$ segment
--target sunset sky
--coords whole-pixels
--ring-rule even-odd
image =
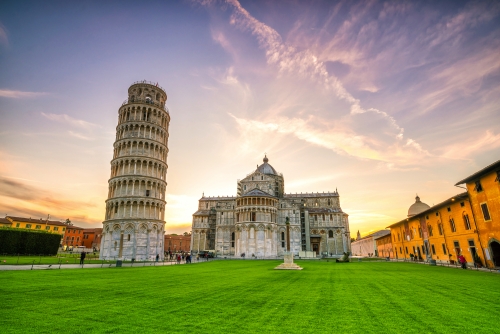
[[[404,218],[417,193],[430,206],[463,191],[453,184],[500,158],[500,1],[72,1],[17,1],[0,1],[0,214],[72,220],[78,227],[102,227],[118,112],[132,82],[143,80],[157,82],[166,89],[171,117],[167,181],[166,232],[171,233],[190,231],[191,220],[203,191],[208,196],[236,195],[236,181],[253,172],[266,153],[272,166],[284,176],[286,193],[339,191],[342,210],[349,214],[351,235],[380,229]]]

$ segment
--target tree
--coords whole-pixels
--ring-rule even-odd
[[[354,243],[356,239],[355,238],[351,238],[351,244],[353,241]]]
[[[69,226],[73,225],[70,220],[69,218],[68,219],[67,218],[65,222],[67,225],[71,225]]]

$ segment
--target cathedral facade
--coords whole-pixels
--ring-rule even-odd
[[[298,256],[339,256],[350,250],[350,240],[348,215],[341,210],[338,192],[286,194],[284,190],[284,177],[269,164],[266,156],[256,170],[237,182],[237,195],[229,197],[203,197],[199,200],[198,209],[193,215],[191,245],[191,250],[195,253],[205,250],[215,250],[218,256],[253,256],[263,258],[281,256],[288,250]]]

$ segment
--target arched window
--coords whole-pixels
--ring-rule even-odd
[[[333,232],[331,229],[329,232],[329,237],[332,238],[333,238]]]
[[[466,230],[470,230],[471,228],[470,220],[469,219],[468,214],[464,214],[463,217],[465,228]]]

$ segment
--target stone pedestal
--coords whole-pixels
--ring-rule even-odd
[[[284,263],[283,263],[273,269],[284,270],[300,270],[304,269],[302,268],[293,262],[293,253],[286,252],[284,256]]]

